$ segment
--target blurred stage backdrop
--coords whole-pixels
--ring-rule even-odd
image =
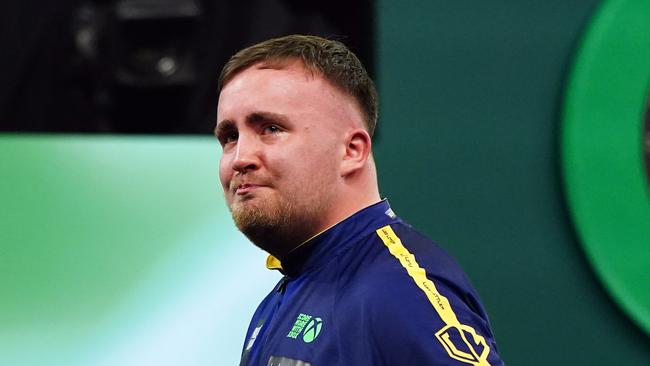
[[[380,125],[375,144],[382,194],[388,197],[397,213],[436,241],[459,260],[478,289],[489,312],[502,357],[510,365],[649,365],[650,361],[650,201],[648,186],[647,94],[650,81],[650,5],[646,0],[456,1],[333,1],[311,5],[296,1],[103,0],[79,1],[9,0],[0,4],[0,211],[0,365],[237,365],[247,324],[257,304],[280,277],[264,267],[265,255],[234,229],[222,197],[217,171],[220,148],[212,136],[216,105],[215,82],[222,63],[237,49],[273,36],[299,32],[338,37],[355,49],[378,82],[381,98]]]

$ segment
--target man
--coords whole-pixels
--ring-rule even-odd
[[[267,267],[281,271],[285,276],[259,306],[248,329],[240,365],[352,365],[501,365],[487,317],[478,297],[460,268],[432,242],[415,231],[394,214],[387,201],[380,198],[370,141],[377,121],[377,98],[374,85],[356,56],[341,43],[312,36],[295,35],[269,40],[243,50],[232,57],[222,70],[215,133],[223,148],[219,176],[235,224],[255,244],[269,253]]]

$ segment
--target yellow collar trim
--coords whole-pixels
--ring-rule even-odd
[[[266,265],[267,269],[272,270],[283,270],[282,266],[281,261],[272,255],[269,255],[266,260]],[[290,253],[304,245],[320,235],[338,224],[337,223],[329,227],[314,235],[300,244],[289,252]]]
[[[266,264],[267,269],[274,270],[282,270],[282,266],[280,260],[271,255],[270,255],[267,257]]]

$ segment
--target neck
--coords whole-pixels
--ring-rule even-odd
[[[381,201],[377,181],[374,164],[369,164],[366,168],[344,179],[340,189],[335,195],[332,203],[320,222],[318,228],[311,237],[315,236],[349,217],[357,212],[378,202]]]

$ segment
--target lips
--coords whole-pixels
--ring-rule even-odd
[[[266,186],[258,184],[244,183],[246,184],[241,184],[235,187],[235,194],[240,195],[244,195],[253,191]]]
[[[230,184],[230,189],[233,194],[238,195],[245,195],[252,192],[257,189],[265,187],[269,187],[269,185],[263,183],[258,181],[254,182],[247,181],[243,182],[240,180],[233,180]]]

